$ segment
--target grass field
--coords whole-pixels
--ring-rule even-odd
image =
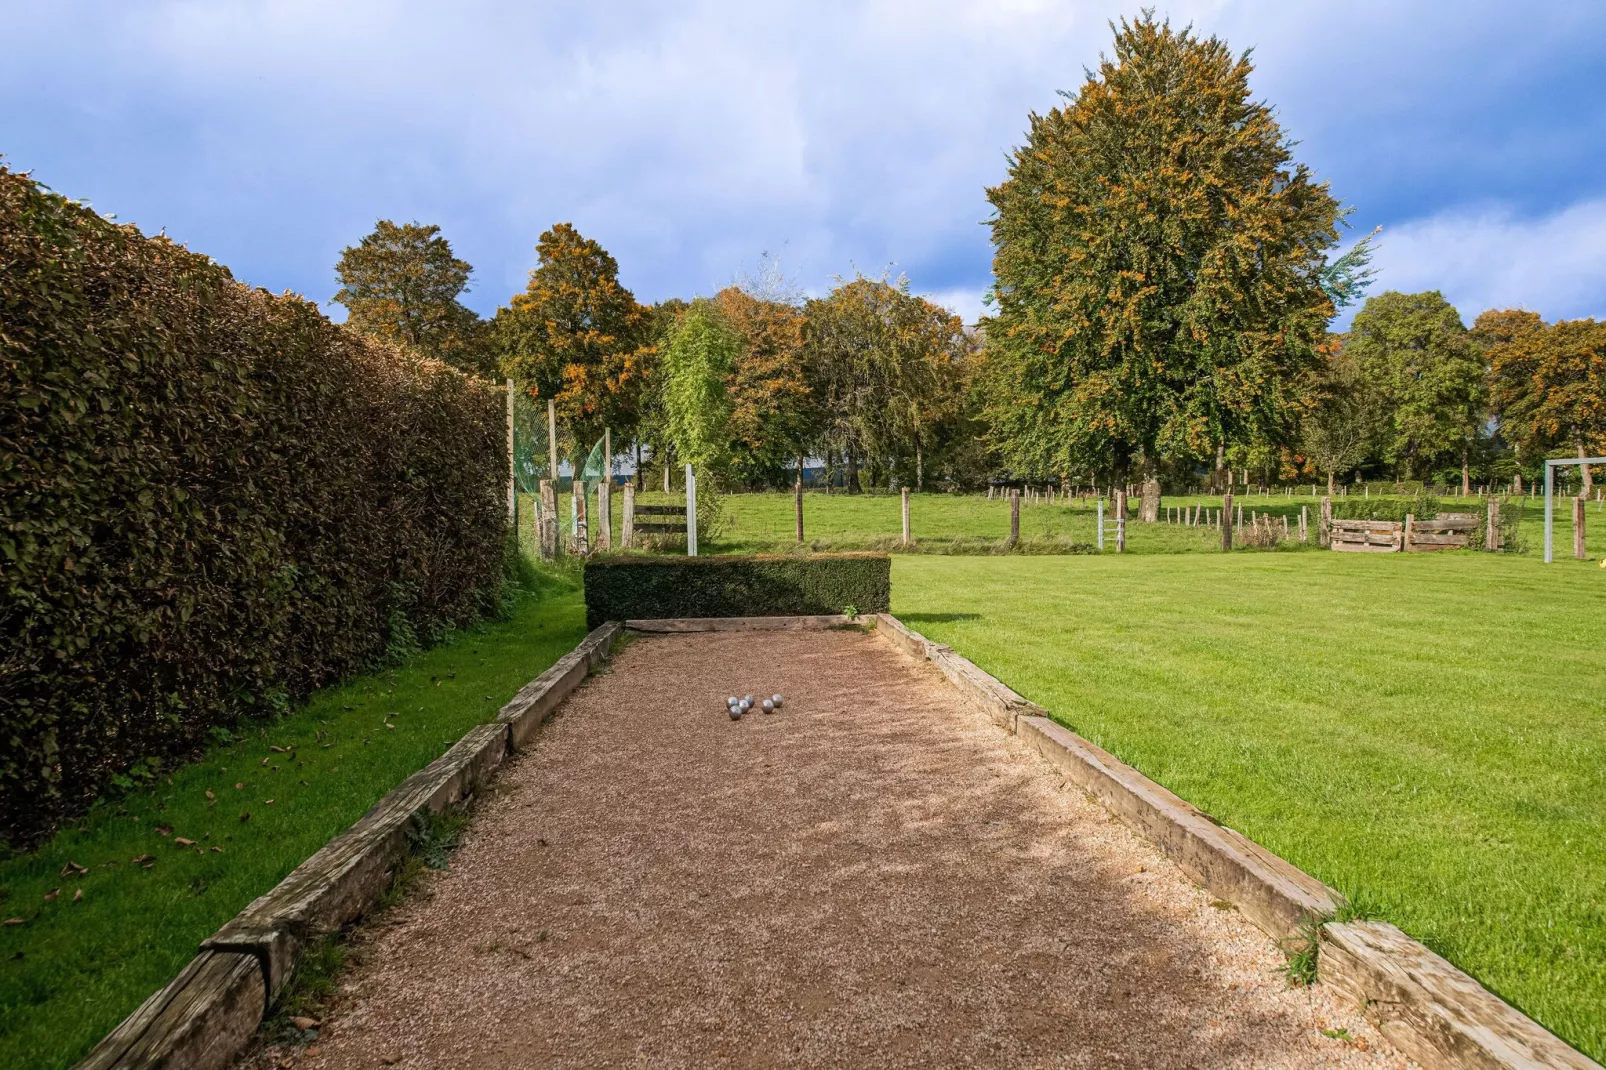
[[[63,831],[36,853],[0,861],[0,917],[24,919],[0,928],[0,1067],[68,1067],[189,960],[200,941],[364,813],[380,796],[443,752],[474,724],[492,719],[513,693],[575,645],[584,633],[584,606],[573,581],[547,578],[545,588],[522,597],[510,619],[468,631],[401,667],[316,694],[308,705],[275,723],[242,727],[240,736],[166,778],[153,789],[100,805],[80,826]]]
[[[1416,936],[1594,1058],[1606,1055],[1606,572],[1592,563],[1485,554],[1383,555],[1261,553],[1206,556],[896,558],[894,565],[894,610],[915,629],[953,646],[1069,725],[1217,817]]]
[[[979,495],[926,494],[912,496],[911,523],[917,553],[996,554],[1009,534],[1009,503]],[[806,548],[818,550],[881,549],[898,552],[901,535],[900,500],[897,495],[850,495],[808,492],[804,504]],[[788,492],[725,495],[726,530],[716,538],[700,538],[703,553],[794,552],[794,497]],[[1095,502],[1083,499],[1072,503],[1023,505],[1021,521],[1022,543],[1018,552],[1030,554],[1093,553],[1097,542],[1097,515]],[[1220,553],[1220,535],[1213,529],[1167,523],[1151,524],[1128,523],[1128,553],[1138,554]],[[1310,497],[1308,487],[1304,495],[1240,495],[1235,501],[1245,509],[1288,518],[1293,532],[1302,506],[1309,511],[1312,544],[1286,543],[1279,552],[1313,549],[1319,499]],[[1521,532],[1533,556],[1541,554],[1543,501],[1523,501]],[[1606,554],[1606,510],[1592,501],[1588,506],[1588,547],[1597,560]],[[1570,513],[1566,501],[1558,501],[1555,528],[1556,556],[1570,557],[1572,544]],[[1165,497],[1163,506],[1172,509],[1198,505],[1219,509],[1220,497]],[[524,497],[522,511],[525,545],[532,553],[536,544],[530,499]],[[683,493],[647,492],[639,500],[644,504],[684,504]],[[1482,500],[1442,499],[1446,508],[1482,512]],[[1112,513],[1106,509],[1106,552],[1114,553],[1115,527]],[[622,530],[622,494],[613,495],[613,532]],[[567,494],[558,503],[566,532],[570,508]]]

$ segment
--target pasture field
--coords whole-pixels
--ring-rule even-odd
[[[1361,909],[1394,922],[1598,1061],[1606,1053],[1606,571],[1567,559],[1545,567],[1534,552],[1524,556],[1461,553],[1368,555],[1338,553],[1064,557],[899,557],[894,560],[893,609],[909,626],[956,649],[1076,730],[1211,814],[1342,891]]]
[[[0,860],[0,917],[23,920],[0,928],[0,1067],[69,1067],[143,1000],[174,977],[209,934],[367,811],[378,798],[447,749],[475,724],[491,720],[517,690],[569,650],[584,634],[584,608],[576,583],[563,577],[547,577],[518,601],[511,618],[471,629],[393,669],[316,693],[310,702],[276,723],[242,725],[235,736],[147,788],[101,804],[35,852]]]

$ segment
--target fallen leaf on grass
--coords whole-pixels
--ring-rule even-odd
[[[322,749],[328,749],[330,748],[335,744],[331,743],[326,743],[322,745]]]
[[[209,849],[214,853],[223,853],[223,848],[219,846],[213,846]]]
[[[173,831],[172,826],[159,825],[154,828],[161,836],[166,837],[171,835]]]
[[[295,1016],[290,1019],[297,1029],[306,1030],[314,1029],[320,1025],[319,1021],[311,1018],[299,1016]]]
[[[270,750],[277,753],[290,753],[293,748],[286,748],[275,745],[270,745]]]
[[[273,805],[275,800],[270,798],[265,800],[265,805]]]
[[[77,888],[73,898],[74,903],[83,900],[83,888]]]
[[[182,837],[175,838],[175,845],[182,847],[189,847],[195,845],[195,841]]]
[[[209,789],[205,791],[205,795],[208,800],[215,800],[215,796],[213,792]]]
[[[80,876],[87,873],[87,868],[71,860],[68,860],[61,871],[60,876],[65,877]]]
[[[143,865],[155,861],[154,857],[148,854],[143,854],[132,860],[133,863]]]
[[[244,785],[243,782],[236,782],[234,786],[235,790],[243,790]]]
[[[17,926],[26,924],[26,919],[18,917],[12,917],[4,920],[2,924],[5,926]]]
[[[270,758],[267,756],[265,756],[260,764],[263,766],[268,766]]]
[[[47,902],[55,900],[59,894],[61,889],[57,888],[45,894],[43,898]]]
[[[395,725],[387,722],[384,727],[388,729],[394,729]]]

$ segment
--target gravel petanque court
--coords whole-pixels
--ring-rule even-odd
[[[1337,1007],[1324,990],[1287,990],[1272,941],[1229,907],[1222,910],[1154,850],[963,701],[935,669],[858,630],[684,634],[636,639],[571,697],[530,752],[504,766],[447,870],[427,877],[419,894],[356,938],[358,958],[314,1047],[257,1051],[254,1063],[313,1067],[852,1066],[1302,1067],[1407,1065],[1351,1009]],[[730,721],[725,696],[780,692],[784,709]]]

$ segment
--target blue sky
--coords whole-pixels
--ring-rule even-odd
[[[973,319],[991,274],[984,188],[999,181],[1031,110],[1047,110],[1109,46],[1108,22],[1138,5],[1024,0],[766,4],[752,0],[643,4],[415,3],[194,0],[0,0],[0,155],[54,188],[217,258],[245,282],[329,301],[337,254],[383,218],[435,222],[477,271],[468,303],[487,315],[523,285],[542,229],[569,220],[617,256],[623,281],[643,300],[711,293],[774,252],[802,289],[822,293],[835,275],[891,270]],[[1355,234],[1382,225],[1378,288],[1442,289],[1469,319],[1485,306],[1526,306],[1550,318],[1606,315],[1606,3],[1231,1],[1161,4],[1159,12],[1256,54],[1255,92],[1275,106],[1301,157],[1354,209]]]

